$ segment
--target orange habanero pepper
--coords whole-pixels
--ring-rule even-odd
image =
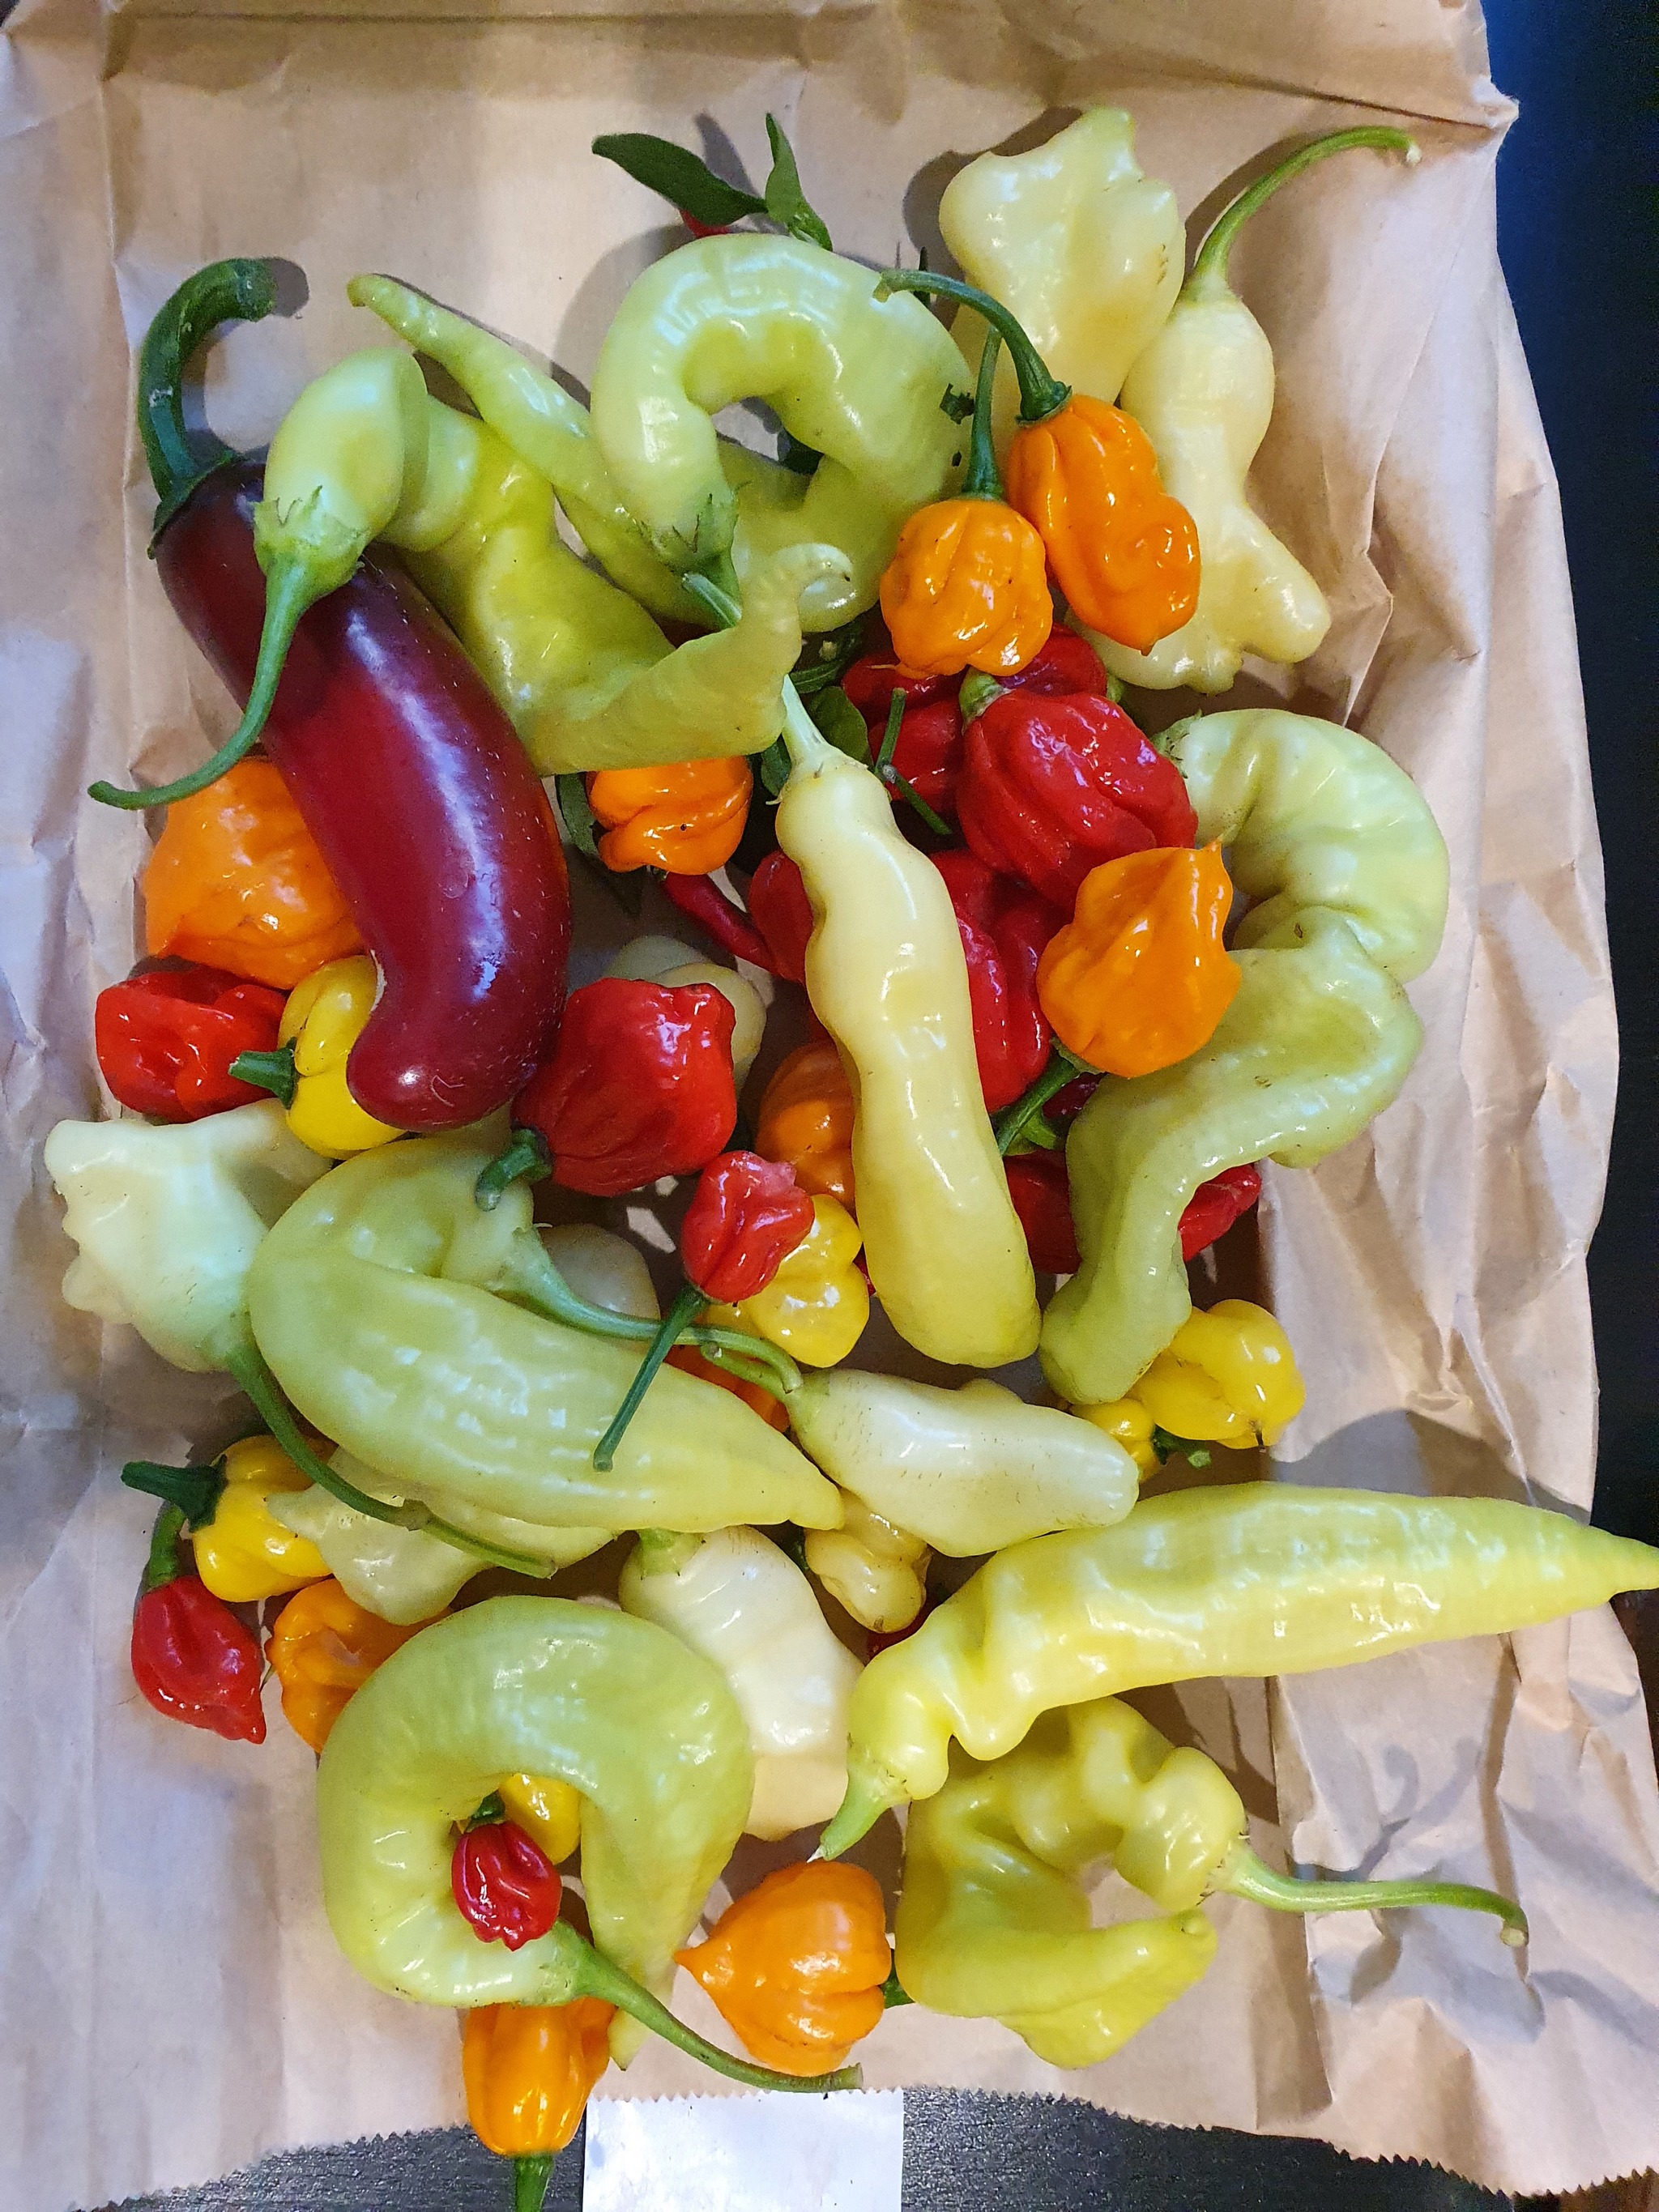
[[[752,788],[752,775],[747,759],[739,757],[644,768],[601,770],[588,778],[587,795],[593,814],[607,832],[598,842],[603,865],[616,872],[650,866],[673,875],[700,876],[722,866],[736,850],[743,835]]]
[[[199,962],[263,984],[289,990],[321,966],[362,949],[362,939],[321,855],[276,768],[267,760],[251,758],[240,762],[204,790],[172,804],[143,876],[148,951]]]
[[[1034,525],[1006,501],[991,441],[990,397],[1000,341],[993,331],[981,355],[968,467],[959,496],[921,508],[906,521],[881,582],[879,603],[902,669],[925,676],[954,676],[970,667],[992,675],[1015,673],[1024,668],[1047,641],[1054,623],[1043,542]]]
[[[515,2161],[514,2212],[540,2212],[554,2156],[573,2140],[592,2090],[609,2065],[608,2032],[615,2008],[598,1999],[582,1996],[562,2006],[496,2005],[470,2009],[464,2019],[462,2065],[469,2123],[487,2149]]]
[[[1079,892],[1073,920],[1053,938],[1038,962],[1037,992],[1044,1014],[1066,1049],[1095,1067],[1121,1077],[1137,1077],[1173,1065],[1199,1049],[1212,1036],[1238,988],[1241,972],[1222,943],[1233,891],[1217,842],[1198,849],[1158,848],[1105,862],[1090,872]]]
[[[1073,392],[1050,374],[1024,329],[1004,306],[969,284],[921,271],[885,272],[877,297],[898,289],[941,295],[974,307],[1007,343],[1020,387],[1021,406],[1006,469],[1009,502],[1040,532],[1050,568],[1073,611],[1087,627],[1141,653],[1188,622],[1196,610],[1200,568],[1197,528],[1186,508],[1164,489],[1152,442],[1132,417],[1102,400]]]
[[[882,1893],[872,1875],[845,1862],[812,1861],[780,1868],[726,1909],[704,1942],[674,1955],[699,1983],[750,2055],[782,2072],[809,2076],[842,2065],[852,2046],[874,2028],[885,2007],[884,1988],[892,1967]]]
[[[380,1665],[428,1623],[398,1626],[360,1607],[332,1577],[309,1584],[285,1604],[265,1644],[265,1656],[281,1685],[283,1711],[297,1735],[319,1754],[345,1705]]]
[[[781,1062],[763,1092],[758,1112],[756,1149],[763,1158],[789,1163],[804,1190],[835,1197],[852,1212],[855,1209],[851,1147],[854,1117],[854,1095],[837,1049],[831,1040],[823,1038],[798,1048]]]

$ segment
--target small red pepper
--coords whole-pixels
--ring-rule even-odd
[[[708,1301],[733,1305],[757,1294],[773,1280],[783,1261],[811,1231],[815,1221],[811,1198],[799,1184],[789,1164],[764,1159],[750,1151],[724,1152],[704,1169],[682,1225],[681,1249],[686,1275]]]
[[[771,951],[773,970],[784,979],[799,983],[805,982],[805,956],[815,920],[798,865],[780,850],[768,854],[755,870],[749,886],[748,904],[754,922]]]
[[[212,1595],[181,1559],[178,1547],[186,1518],[179,1507],[167,1504],[157,1516],[132,1621],[131,1668],[140,1692],[159,1713],[234,1741],[264,1742],[266,1726],[260,1700],[261,1661],[258,1641],[228,1607]]]
[[[1262,1181],[1257,1166],[1248,1164],[1226,1170],[1199,1188],[1183,1212],[1178,1224],[1184,1261],[1191,1261],[1211,1245],[1259,1201]]]
[[[1068,1182],[1062,1151],[1020,1154],[1006,1161],[1010,1195],[1026,1237],[1033,1267],[1040,1272],[1066,1275],[1076,1271],[1081,1261],[1070,1208]],[[1259,1170],[1249,1165],[1226,1170],[1199,1188],[1181,1216],[1178,1231],[1184,1262],[1193,1261],[1257,1202],[1261,1187]]]
[[[730,1000],[710,985],[668,987],[632,979],[604,978],[575,992],[568,1001],[557,1050],[520,1094],[514,1120],[540,1133],[552,1154],[554,1179],[566,1188],[603,1196],[619,1196],[665,1176],[694,1173],[720,1150],[733,1129],[737,1111],[731,1054],[733,1016]]]
[[[1001,688],[1038,696],[1053,697],[1106,693],[1108,677],[1103,663],[1088,642],[1068,628],[1056,625],[1045,643],[1021,671],[996,678]]]
[[[455,1903],[482,1942],[500,1941],[512,1952],[547,1934],[559,1918],[562,1887],[561,1875],[534,1839],[517,1824],[501,1816],[501,1800],[492,1797],[476,1814],[457,1841],[452,1856],[451,1882]]]
[[[1049,1056],[1049,1030],[1036,997],[1036,975],[1042,952],[1066,918],[1021,883],[997,874],[974,853],[954,848],[933,856],[956,910],[968,971],[975,1048],[986,1108],[992,1114],[1018,1099],[1042,1072]]]
[[[772,973],[780,973],[767,940],[744,911],[725,895],[709,875],[665,874],[661,880],[661,889],[671,903],[700,925],[715,943],[735,957]]]
[[[274,1051],[285,1000],[284,994],[199,963],[187,963],[169,969],[149,969],[103,990],[94,1004],[94,1042],[99,1065],[109,1089],[123,1106],[166,1122],[188,1121],[258,1100],[262,1091],[230,1076],[230,1064],[240,1053]]]
[[[894,692],[901,691],[906,696],[907,713],[935,700],[956,696],[959,678],[918,674],[902,666],[890,647],[884,652],[872,652],[854,661],[842,678],[842,688],[848,699],[878,732],[884,726]]]
[[[1103,861],[1158,847],[1191,847],[1197,821],[1176,768],[1154,748],[1121,708],[1097,694],[1034,698],[1005,692],[969,720],[957,801],[963,833],[969,847],[994,870],[1019,877],[1069,915],[1087,874]]]

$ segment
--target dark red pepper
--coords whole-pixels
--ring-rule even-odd
[[[400,570],[371,553],[344,586],[317,604],[299,622],[263,738],[384,976],[384,988],[348,1062],[349,1087],[367,1112],[404,1130],[434,1131],[468,1124],[509,1100],[551,1048],[562,1006],[571,918],[564,862],[548,799],[507,720],[444,623]],[[264,619],[266,586],[253,551],[252,522],[263,472],[220,444],[204,459],[183,424],[182,372],[198,343],[223,319],[258,320],[272,305],[273,283],[264,263],[231,260],[199,271],[161,308],[145,341],[139,376],[140,425],[160,499],[155,552],[163,586],[183,624],[240,702],[249,696]],[[100,785],[96,795],[125,805],[135,799]],[[180,784],[197,788],[211,777],[200,770]]]
[[[661,878],[661,889],[671,903],[699,924],[722,950],[770,972],[778,973],[769,946],[747,915],[724,894],[710,876],[665,875]]]
[[[969,847],[994,870],[1019,877],[1069,916],[1085,878],[1102,862],[1158,846],[1191,846],[1197,822],[1177,769],[1151,744],[1122,709],[1098,694],[1046,699],[1004,691],[969,722],[957,798],[961,828]]]
[[[1050,1032],[1038,1000],[1035,977],[1041,954],[1066,919],[1021,883],[994,872],[972,852],[955,848],[932,856],[947,886],[955,909],[967,965],[976,1054],[986,1109],[994,1114],[1021,1096],[1043,1069],[1050,1054]]]
[[[1041,1272],[1067,1275],[1079,1268],[1080,1259],[1069,1203],[1069,1192],[1063,1150],[1020,1154],[1006,1161],[1010,1195],[1025,1234],[1033,1267]],[[1183,1261],[1192,1261],[1257,1201],[1261,1186],[1259,1170],[1249,1165],[1227,1170],[1200,1186],[1180,1217],[1179,1230]]]
[[[112,1093],[125,1107],[166,1122],[185,1122],[253,1102],[266,1094],[230,1076],[230,1063],[241,1053],[275,1050],[286,994],[197,963],[183,963],[171,968],[149,969],[101,991],[94,1005],[94,1047],[100,1071]]]
[[[927,805],[947,817],[957,811],[957,789],[963,757],[963,725],[957,698],[946,696],[905,708],[890,757],[890,765]],[[872,760],[878,757],[885,729],[885,716],[868,726]]]
[[[711,1301],[732,1305],[757,1294],[771,1282],[783,1261],[811,1231],[815,1219],[811,1198],[799,1184],[790,1164],[764,1159],[750,1151],[723,1152],[703,1170],[682,1225],[680,1244],[686,1277]]]
[[[1045,643],[1021,671],[995,679],[1003,690],[1022,691],[1029,696],[1057,696],[1106,693],[1108,675],[1097,654],[1085,641],[1066,627],[1057,623]]]
[[[550,1932],[558,1919],[562,1899],[562,1877],[532,1838],[510,1820],[489,1816],[494,1807],[488,1802],[482,1818],[477,1816],[458,1839],[452,1856],[451,1881],[455,1904],[482,1941],[500,1941],[512,1952]]]
[[[732,1133],[737,1112],[731,1053],[734,1020],[731,1003],[720,990],[704,984],[668,987],[632,979],[604,978],[571,994],[556,1053],[521,1091],[514,1107],[514,1121],[539,1133],[551,1152],[554,1179],[566,1188],[603,1196],[618,1196],[666,1176],[695,1173],[722,1149]]]
[[[1233,1224],[1257,1203],[1262,1186],[1258,1167],[1248,1164],[1227,1170],[1200,1186],[1182,1214],[1179,1225],[1183,1260],[1190,1261],[1219,1238]]]
[[[180,1559],[179,1545],[186,1518],[180,1507],[167,1504],[158,1515],[132,1620],[131,1669],[141,1693],[157,1712],[230,1740],[263,1743],[266,1725],[260,1701],[262,1663],[257,1639],[225,1603],[211,1594]]]
[[[890,647],[866,654],[852,664],[842,679],[842,687],[848,699],[878,732],[884,726],[894,691],[902,690],[907,697],[907,710],[942,697],[954,696],[960,678],[955,677],[920,675],[905,669]]]
[[[805,956],[814,924],[810,902],[798,864],[779,850],[768,854],[755,870],[749,886],[748,902],[750,916],[770,951],[772,970],[787,981],[805,983]]]

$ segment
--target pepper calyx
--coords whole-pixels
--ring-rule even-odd
[[[494,1212],[507,1188],[519,1180],[542,1181],[553,1172],[553,1159],[545,1139],[534,1128],[515,1126],[508,1146],[480,1172],[474,1187],[475,1203],[482,1212]]]
[[[122,1469],[121,1482],[131,1489],[161,1499],[180,1510],[191,1531],[210,1525],[226,1486],[222,1460],[210,1464],[192,1464],[179,1467],[143,1461],[128,1462]]]
[[[292,1106],[298,1085],[295,1042],[291,1041],[270,1051],[251,1051],[239,1054],[230,1064],[229,1073],[234,1079],[264,1091],[276,1097],[284,1107]]]
[[[139,1589],[140,1598],[185,1577],[188,1571],[179,1555],[179,1542],[185,1531],[185,1516],[182,1509],[172,1504],[163,1505],[154,1523],[147,1561]]]

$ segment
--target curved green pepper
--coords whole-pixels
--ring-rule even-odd
[[[847,1849],[887,1807],[933,1796],[945,1784],[952,1736],[975,1759],[995,1759],[1020,1743],[1040,1713],[1137,1687],[1214,1675],[1270,1676],[1315,1671],[1449,1638],[1508,1632],[1602,1602],[1618,1591],[1659,1587],[1659,1551],[1537,1509],[1492,1499],[1425,1498],[1261,1483],[1182,1492],[1145,1501],[1115,1528],[1046,1535],[998,1553],[908,1638],[877,1656],[860,1675],[851,1698],[848,1796],[820,1844],[826,1856]]]
[[[769,404],[789,434],[823,457],[811,477],[799,478],[799,504],[774,512],[769,544],[819,542],[842,548],[852,563],[857,587],[825,621],[841,621],[871,602],[905,519],[944,492],[963,447],[957,422],[945,406],[965,382],[962,357],[945,331],[921,303],[904,295],[877,298],[878,274],[798,238],[732,232],[694,241],[647,268],[623,298],[602,347],[592,387],[593,432],[619,492],[659,556],[674,568],[715,568],[732,548],[741,505],[722,469],[713,418],[726,404],[754,397]]]
[[[489,1213],[477,1207],[473,1188],[492,1151],[465,1138],[405,1140],[352,1159],[325,1177],[262,1246],[249,1279],[250,1313],[258,1347],[300,1410],[403,1497],[439,1507],[458,1528],[469,1511],[502,1515],[549,1530],[653,1527],[693,1531],[790,1520],[811,1528],[839,1524],[840,1493],[737,1395],[671,1369],[656,1378],[609,1472],[595,1470],[591,1456],[635,1373],[639,1345],[656,1334],[654,1322],[609,1313],[574,1298],[532,1229],[529,1191],[514,1182]],[[736,1333],[696,1328],[685,1339],[744,1348],[756,1340]]]

